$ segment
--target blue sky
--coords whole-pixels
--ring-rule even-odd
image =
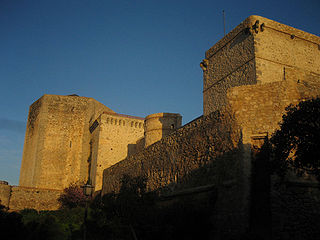
[[[226,14],[226,28],[228,32],[250,15],[260,15],[320,36],[320,0],[290,1],[234,1],[142,0],[37,0],[0,0],[0,84],[0,180],[5,180],[14,185],[18,184],[25,129],[29,106],[44,94],[57,94],[61,95],[76,94],[81,96],[92,97],[119,113],[144,117],[149,114],[157,112],[179,112],[183,117],[183,122],[186,123],[202,114],[202,72],[199,66],[206,50],[223,37],[222,9]]]

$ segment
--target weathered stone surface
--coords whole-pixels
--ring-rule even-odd
[[[8,208],[9,204],[10,195],[11,191],[11,186],[7,184],[9,183],[5,181],[0,181],[0,204]]]
[[[241,132],[235,123],[232,113],[228,111],[217,111],[207,116],[199,118],[172,133],[160,141],[153,144],[144,150],[128,158],[109,168],[104,171],[103,186],[102,194],[119,190],[122,176],[127,175],[134,177],[139,176],[145,176],[147,179],[147,186],[148,190],[156,190],[166,194],[183,189],[211,184],[215,184],[218,191],[218,199],[215,207],[217,222],[223,225],[228,223],[228,230],[233,229],[234,233],[239,229],[243,229],[242,223],[246,224],[248,202],[243,197],[249,190],[245,183],[248,181],[243,173],[245,165],[245,160],[244,147],[241,141]],[[237,226],[227,220],[231,218],[239,220]],[[226,182],[231,182],[230,187],[225,187]]]
[[[96,119],[99,124],[98,127],[93,131],[91,136],[92,152],[90,172],[90,177],[92,180],[92,184],[95,186],[95,190],[102,190],[102,182],[103,170],[115,164],[126,157],[136,153],[137,149],[137,142],[144,137],[144,118],[134,117],[125,115],[117,114],[103,113]]]
[[[21,186],[56,189],[62,189],[66,187],[71,183],[80,183],[86,181],[88,174],[88,166],[87,160],[89,156],[89,143],[90,139],[89,124],[90,120],[95,118],[103,111],[113,112],[112,110],[91,98],[72,96],[44,95],[43,97],[31,105],[28,119],[19,184]]]
[[[182,118],[180,114],[168,113],[156,113],[154,114],[148,115],[145,119],[145,147],[147,147],[152,144],[160,140],[164,137],[166,136],[176,129],[180,127],[182,122]]]
[[[272,219],[273,239],[290,239],[294,240],[307,239],[318,239],[320,232],[320,221],[319,223],[320,215],[320,194],[319,187],[306,184],[303,186],[292,183],[290,183],[279,185],[274,185],[271,194],[271,199],[272,207],[271,205]]]
[[[40,210],[56,210],[60,207],[60,203],[57,200],[62,192],[61,190],[44,189],[12,186],[9,207],[10,211],[14,211],[21,210],[26,208]]]
[[[271,20],[258,16],[251,16],[243,22],[228,34],[214,46],[206,52],[206,58],[208,63],[207,70],[204,71],[203,84],[204,115],[227,105],[227,90],[233,87],[283,81],[293,81],[302,84],[309,85],[314,88],[318,87],[320,75],[320,38],[316,36]]]
[[[10,211],[17,211],[22,210],[26,208],[39,210],[57,210],[60,206],[58,199],[62,192],[61,190],[45,189],[33,188],[27,187],[11,186],[7,184],[0,183],[0,203],[6,207]]]

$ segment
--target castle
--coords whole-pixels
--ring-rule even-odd
[[[19,186],[64,190],[63,189],[74,183],[82,185],[89,180],[98,192],[102,187],[102,176],[103,170],[150,145],[181,126],[181,115],[169,113],[152,114],[144,118],[118,114],[102,104],[91,98],[72,96],[45,95],[30,106],[20,177]]]
[[[2,202],[13,209],[20,209],[27,206],[39,209],[53,209],[57,207],[55,200],[62,190],[71,183],[83,184],[89,179],[97,190],[104,194],[119,189],[121,176],[126,175],[147,177],[147,190],[158,190],[164,194],[173,195],[178,192],[188,191],[205,193],[214,189],[218,193],[214,208],[220,236],[229,232],[240,233],[254,224],[265,229],[264,219],[269,219],[270,215],[276,223],[279,215],[274,215],[281,201],[273,194],[272,181],[264,169],[266,160],[257,158],[256,152],[277,128],[286,106],[308,99],[320,96],[320,37],[259,16],[250,16],[206,52],[205,58],[200,65],[203,71],[203,115],[181,127],[181,115],[171,113],[158,113],[142,118],[119,114],[91,98],[72,96],[45,95],[30,106],[20,177],[19,187],[2,184],[0,190]],[[311,180],[303,182],[305,191],[312,201],[316,201],[310,193],[317,190]],[[258,206],[270,210],[257,214],[251,212]],[[275,228],[285,228],[286,221],[282,219]],[[264,193],[254,189],[270,189]],[[282,193],[286,195],[291,188]],[[272,199],[267,201],[260,199]]]

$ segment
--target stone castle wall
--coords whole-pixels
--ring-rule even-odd
[[[302,83],[298,83],[291,81],[273,82],[261,85],[243,86],[237,87],[229,90],[227,95],[229,103],[235,111],[235,117],[238,123],[242,128],[244,143],[250,143],[251,139],[251,136],[263,133],[270,136],[279,128],[279,124],[281,121],[286,107],[291,104],[296,104],[300,101],[316,97],[320,97],[320,77],[316,84],[317,88],[307,87]]]
[[[252,24],[253,18],[248,18],[223,38],[216,44],[206,52],[207,67],[204,71],[203,78],[203,108],[204,116],[227,105],[226,98],[227,89],[237,86],[244,85],[256,84],[256,73],[254,56],[254,38],[249,29]]]
[[[261,17],[256,16],[255,19],[259,20],[258,31],[253,33],[254,35],[254,41],[257,81],[259,83],[264,83],[288,80],[292,80],[296,82],[301,82],[306,81],[310,83],[314,80],[319,79],[320,75],[320,51],[319,47],[320,41],[319,37],[283,24]]]
[[[0,204],[6,207],[10,206],[9,205],[10,196],[11,192],[11,186],[7,184],[9,183],[5,181],[0,181]]]
[[[30,107],[27,126],[20,176],[20,186],[56,189],[62,189],[66,187],[71,183],[83,182],[87,179],[88,173],[88,165],[90,133],[89,130],[89,121],[95,117],[99,113],[111,110],[93,99],[84,97],[72,96],[45,95]]]
[[[56,210],[60,207],[60,203],[57,200],[62,192],[61,190],[45,189],[34,188],[26,187],[14,186],[10,186],[7,182],[1,181],[0,184],[0,204],[4,206],[11,211],[19,211],[25,209],[25,208],[30,209],[35,209],[39,211],[42,210]]]
[[[109,168],[104,170],[102,195],[120,189],[122,175],[128,175],[132,177],[143,176],[147,178],[147,186],[148,190],[155,190],[159,191],[163,194],[167,194],[182,190],[200,186],[215,185],[218,193],[218,198],[215,207],[217,223],[228,226],[225,231],[233,230],[236,235],[238,229],[245,229],[246,219],[248,216],[248,199],[246,193],[249,192],[247,176],[244,173],[246,162],[245,146],[242,145],[241,132],[235,123],[232,114],[228,111],[218,111],[203,117],[201,117],[171,133],[171,134],[140,152],[128,158]],[[237,220],[230,222],[230,218]]]
[[[271,203],[273,239],[290,239],[294,240],[307,239],[317,239],[320,233],[320,221],[319,223],[320,215],[320,191],[318,182],[313,183],[303,182],[287,182],[286,184],[280,185],[274,185],[270,195]]]
[[[92,157],[90,175],[91,179],[96,191],[102,189],[102,182],[103,170],[113,165],[127,157],[137,152],[137,141],[142,139],[144,135],[144,119],[142,118],[118,114],[102,113],[97,120],[98,126],[93,130],[91,138],[92,138]]]
[[[60,204],[57,200],[62,192],[61,190],[45,189],[33,188],[16,186],[12,186],[10,199],[9,206],[9,211],[17,211],[25,209],[25,208],[30,209],[35,209],[39,211],[42,210],[56,210],[60,208]]]

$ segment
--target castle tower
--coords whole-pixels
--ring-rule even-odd
[[[22,163],[20,173],[19,185],[30,187],[56,189],[63,189],[71,183],[81,183],[86,182],[88,175],[88,159],[90,155],[90,122],[103,112],[114,112],[102,104],[91,98],[75,96],[44,95],[30,106],[25,138]]]
[[[91,148],[92,154],[91,154],[90,177],[92,183],[95,187],[95,190],[101,190],[102,186],[103,170],[115,164],[138,151],[140,149],[144,149],[140,145],[140,141],[143,140],[144,134],[144,118],[107,112],[104,112],[93,122],[90,128],[91,136]]]
[[[249,85],[260,85],[269,84],[275,82],[284,82],[297,84],[296,89],[301,98],[310,97],[310,93],[305,91],[304,86],[306,86],[310,89],[317,89],[320,76],[320,40],[317,36],[271,20],[258,16],[250,16],[206,52],[204,61],[200,65],[204,72],[203,79],[203,111],[205,115],[222,108],[228,104],[227,96],[229,89],[240,86]]]
[[[180,127],[181,127],[182,122],[182,118],[180,114],[172,113],[157,113],[149,115],[145,118],[145,147],[147,147],[152,144],[160,140],[165,136],[170,134],[173,131]]]

